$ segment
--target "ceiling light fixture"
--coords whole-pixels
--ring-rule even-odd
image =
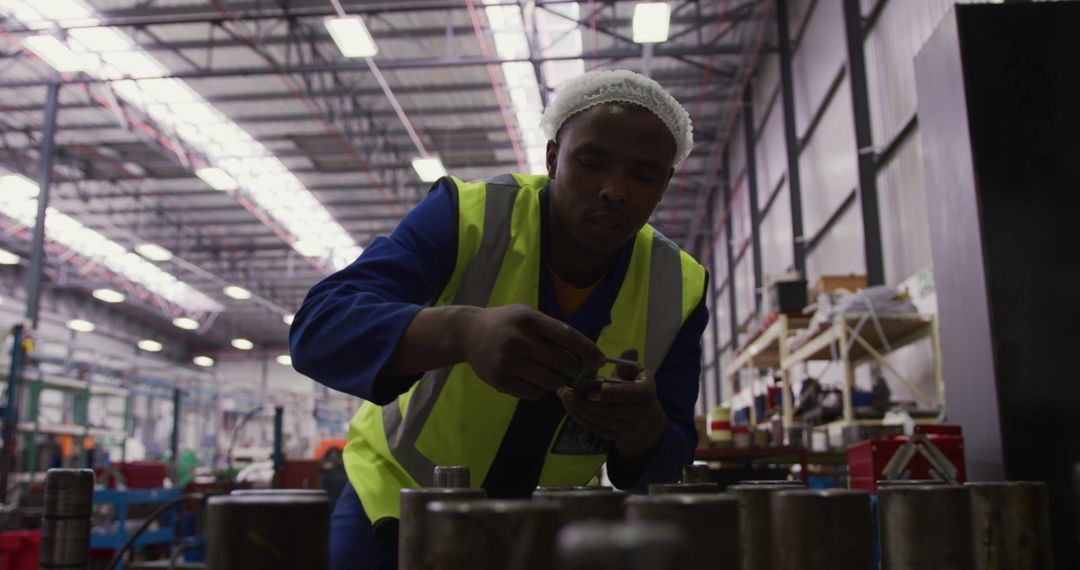
[[[187,317],[178,317],[172,320],[172,324],[177,327],[186,330],[197,330],[200,326],[198,321]]]
[[[633,34],[633,41],[640,44],[663,43],[668,39],[670,20],[670,7],[664,2],[643,2],[635,6],[632,24]]]
[[[85,66],[81,57],[75,53],[63,42],[51,35],[37,35],[25,38],[22,43],[32,52],[43,60],[56,70],[62,73],[72,73],[85,70]]]
[[[154,340],[148,339],[143,339],[138,341],[137,345],[139,349],[149,352],[159,352],[163,350],[163,345],[159,342]]]
[[[199,366],[204,367],[208,367],[213,366],[215,362],[213,358],[204,355],[200,355],[193,358],[193,363]]]
[[[93,323],[83,319],[74,319],[67,322],[67,328],[79,332],[93,332],[96,328]]]
[[[231,340],[231,345],[235,348],[239,350],[250,350],[254,348],[253,342],[247,339],[243,338],[236,338]]]
[[[247,300],[251,299],[253,295],[251,291],[242,287],[234,285],[229,285],[224,288],[223,291],[228,297],[238,300]]]
[[[141,243],[134,248],[136,252],[149,260],[162,262],[171,260],[173,256],[172,252],[162,247],[152,243]]]
[[[18,255],[7,250],[0,249],[0,265],[16,265],[20,263],[21,259]]]
[[[221,191],[232,191],[238,189],[238,185],[235,179],[222,169],[215,167],[206,167],[196,169],[196,175],[214,189]]]
[[[334,41],[343,55],[348,58],[373,57],[378,53],[378,48],[374,41],[363,20],[360,16],[344,16],[342,17],[333,17],[325,19],[325,26]]]
[[[93,290],[92,296],[101,301],[108,303],[121,303],[127,298],[124,294],[112,289],[104,288]]]
[[[282,317],[283,322],[288,325],[292,325],[294,320],[295,315],[293,314],[287,314]]]
[[[420,157],[412,159],[412,165],[417,174],[422,181],[427,183],[431,183],[436,181],[440,178],[447,175],[447,172],[439,158],[434,156]]]
[[[292,366],[292,360],[290,355],[286,354],[276,356],[276,362],[284,366]]]

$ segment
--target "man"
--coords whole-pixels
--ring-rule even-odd
[[[332,526],[332,568],[395,568],[399,489],[430,484],[434,465],[470,466],[473,486],[485,487],[490,498],[528,497],[536,485],[587,485],[605,462],[613,485],[641,493],[650,483],[676,480],[697,444],[693,416],[700,370],[700,337],[708,319],[704,298],[707,276],[702,267],[646,223],[661,198],[676,167],[691,152],[692,132],[688,113],[653,80],[623,70],[589,73],[568,82],[544,115],[548,176],[505,175],[475,183],[444,177],[387,238],[378,237],[355,263],[313,287],[297,313],[289,338],[295,369],[330,387],[367,399],[351,423],[344,463],[351,483],[338,502]],[[572,379],[597,366],[601,375],[629,381],[587,391],[569,388]],[[642,364],[611,369],[604,356],[619,356]]]

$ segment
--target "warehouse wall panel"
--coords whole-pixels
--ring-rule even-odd
[[[772,191],[787,171],[787,157],[782,108],[778,104],[761,128],[756,147],[756,159],[758,178],[758,201],[759,207],[764,207]]]
[[[841,0],[818,0],[810,16],[805,34],[793,55],[792,66],[795,94],[796,131],[801,139],[805,136],[808,126],[816,111],[821,105],[837,72],[844,63],[846,57]]]
[[[772,113],[781,114],[780,106],[776,103],[771,110],[770,104],[780,87],[780,77],[779,56],[772,53],[766,53],[760,57],[757,71],[752,83],[753,87],[752,98],[754,109],[755,130],[761,130],[763,125]],[[772,26],[769,30],[769,41],[773,43],[775,36]]]
[[[863,233],[858,205],[853,205],[840,216],[830,230],[807,256],[807,269],[808,279],[812,284],[820,275],[851,274],[865,274],[865,267]]]
[[[907,139],[891,161],[878,174],[878,191],[886,282],[892,284],[899,283],[932,263],[930,236],[927,213],[928,204],[924,188],[922,142],[917,135]]]
[[[792,242],[793,234],[791,224],[790,197],[786,183],[780,189],[771,205],[764,213],[761,222],[761,240],[763,275],[777,274],[786,272],[793,264],[793,253]]]
[[[801,156],[799,163],[802,186],[802,198],[805,235],[809,238],[819,232],[857,183],[856,146],[853,127],[850,92],[846,77],[830,103]]]

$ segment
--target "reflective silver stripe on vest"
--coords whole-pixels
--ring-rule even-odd
[[[660,232],[654,229],[652,246],[644,364],[654,375],[658,370],[682,326],[682,283],[680,249]]]
[[[478,249],[470,264],[454,297],[453,304],[458,305],[486,306],[497,279],[506,250],[510,244],[513,208],[521,185],[510,175],[500,175],[487,180],[483,232]],[[418,451],[415,444],[453,368],[446,367],[424,373],[410,399],[407,416],[403,420],[397,400],[382,408],[384,430],[390,453],[420,486],[432,486],[435,465]]]

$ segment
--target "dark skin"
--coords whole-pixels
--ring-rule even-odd
[[[479,377],[500,391],[521,399],[538,399],[555,390],[569,415],[595,434],[615,442],[614,459],[627,466],[640,466],[650,456],[666,429],[666,418],[656,397],[655,379],[649,370],[624,366],[617,367],[616,375],[632,384],[606,385],[600,390],[584,394],[565,387],[569,379],[580,373],[586,363],[602,364],[604,356],[595,343],[567,325],[523,304],[489,308],[454,306],[425,308],[416,315],[381,373],[385,376],[406,376],[467,361]],[[633,239],[659,202],[674,171],[675,141],[663,122],[642,107],[604,103],[571,117],[547,148],[547,163],[552,189],[549,205],[551,267],[566,283],[583,288],[598,282],[611,268],[620,249]],[[638,355],[632,348],[619,356],[637,361]]]

